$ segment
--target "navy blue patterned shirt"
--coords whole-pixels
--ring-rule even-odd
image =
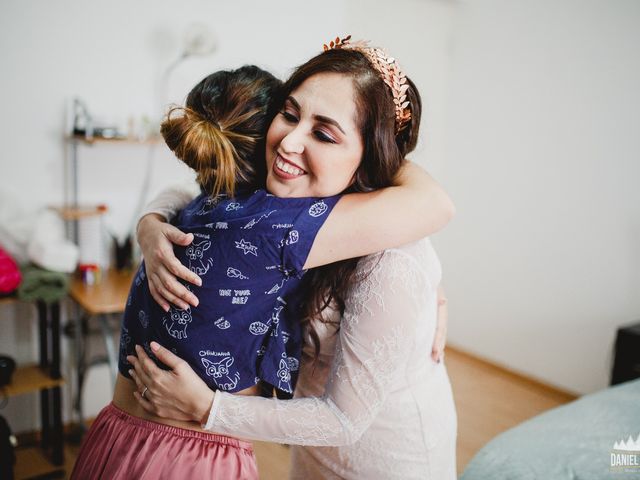
[[[234,392],[253,386],[262,380],[285,392],[292,393],[298,372],[302,343],[299,310],[302,301],[300,285],[304,272],[303,268],[317,233],[340,197],[319,198],[279,198],[260,190],[230,198],[223,196],[212,198],[204,193],[197,197],[171,222],[181,230],[194,235],[193,243],[186,247],[174,246],[177,259],[202,278],[202,287],[182,283],[199,298],[200,305],[183,310],[173,306],[165,313],[151,297],[143,263],[134,278],[123,319],[120,344],[119,371],[126,377],[131,366],[126,360],[126,355],[135,355],[134,345],[141,345],[160,367],[166,368],[152,354],[149,344],[154,340],[184,359],[211,388]]]

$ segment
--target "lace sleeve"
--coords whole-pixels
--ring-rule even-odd
[[[216,392],[208,421],[204,428],[220,433],[251,439],[303,445],[326,446],[346,445],[357,441],[374,419],[384,402],[396,375],[403,375],[408,357],[413,345],[415,328],[421,312],[424,308],[425,290],[429,282],[424,272],[413,257],[401,251],[392,250],[365,259],[359,269],[356,285],[349,295],[339,334],[331,373],[323,396],[284,400],[237,396],[221,392]]]
[[[199,188],[195,182],[191,182],[183,184],[176,185],[163,190],[152,200],[146,205],[141,214],[140,218],[150,213],[156,213],[164,217],[167,221],[171,219],[193,199],[199,194]]]

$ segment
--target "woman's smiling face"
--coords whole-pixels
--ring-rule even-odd
[[[346,189],[352,182],[363,155],[363,143],[356,119],[355,93],[352,80],[344,75],[333,73],[322,73],[311,76],[289,95],[280,111],[271,124],[267,133],[266,144],[267,177],[266,186],[269,192],[279,197],[325,197],[337,194]]]

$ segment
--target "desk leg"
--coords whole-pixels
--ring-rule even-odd
[[[44,451],[49,447],[51,439],[51,429],[50,412],[49,405],[50,391],[45,389],[40,391],[40,400],[41,422],[41,447]]]
[[[56,387],[51,391],[52,401],[52,431],[51,435],[52,455],[52,462],[56,465],[62,465],[64,462],[64,443],[62,419],[62,410],[61,387]],[[51,377],[56,378],[61,378],[60,357],[60,305],[58,301],[50,305],[51,321]]]
[[[51,327],[51,357],[50,374],[52,378],[57,379],[61,378],[61,370],[60,365],[61,361],[60,350],[60,334],[61,336],[60,327],[60,305],[58,301],[50,305],[51,321],[50,325]]]
[[[38,301],[37,304],[39,327],[39,364],[42,369],[46,369],[49,365],[48,344],[48,311],[46,303],[43,301]]]
[[[52,463],[56,465],[62,465],[64,462],[64,443],[62,419],[62,412],[61,391],[61,387],[56,387],[52,389],[53,417],[53,425],[51,438],[52,442]]]
[[[86,315],[82,314],[80,309],[76,304],[75,309],[75,333],[76,371],[76,392],[74,402],[74,408],[77,412],[80,431],[81,435],[85,431],[83,407],[83,388],[85,376],[87,368],[86,359],[86,337],[88,330],[88,319]]]
[[[44,301],[37,301],[39,328],[40,350],[39,365],[44,370],[48,370],[51,377],[56,379],[61,377],[60,366],[60,302],[55,302],[48,306]],[[61,388],[57,387],[40,391],[42,432],[41,445],[44,450],[52,448],[52,460],[55,465],[62,465],[64,461]]]
[[[114,390],[118,371],[118,356],[113,339],[113,332],[110,328],[107,315],[99,315],[99,324],[103,334],[109,365],[112,372],[112,386]]]
[[[39,365],[43,370],[47,369],[49,365],[48,354],[48,310],[45,301],[38,301],[37,303],[39,330],[39,348],[40,352]],[[50,416],[50,400],[49,390],[40,390],[40,397],[41,423],[42,434],[41,439],[41,448],[46,449],[50,444],[51,425]]]

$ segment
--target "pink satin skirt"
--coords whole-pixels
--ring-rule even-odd
[[[71,478],[81,480],[108,479],[217,479],[221,480],[258,479],[257,464],[251,443],[225,436],[194,431],[166,425],[134,417],[110,404],[100,412],[83,441]]]

